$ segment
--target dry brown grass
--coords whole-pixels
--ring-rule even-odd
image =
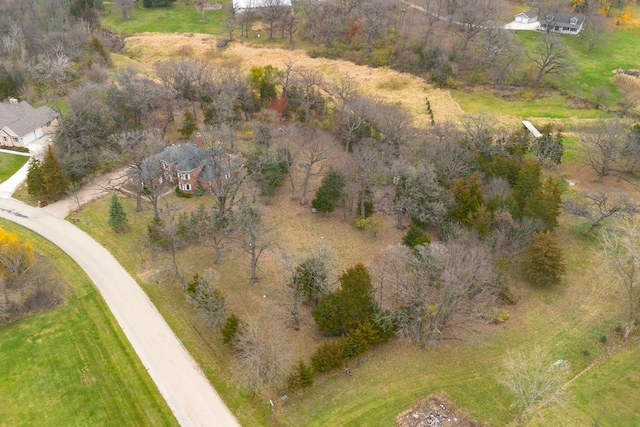
[[[348,77],[357,81],[365,94],[381,98],[388,102],[401,105],[411,112],[418,126],[429,124],[430,118],[426,111],[425,97],[429,97],[436,121],[455,118],[463,112],[448,91],[434,88],[419,77],[386,68],[374,68],[356,65],[351,62],[324,58],[310,58],[304,50],[260,47],[237,41],[232,43],[224,50],[217,49],[215,36],[199,34],[167,34],[145,33],[126,38],[126,46],[122,54],[136,61],[151,70],[157,62],[188,56],[208,59],[219,65],[232,65],[247,70],[253,66],[272,65],[281,69],[287,59],[292,60],[300,67],[315,69],[322,73],[327,81]]]

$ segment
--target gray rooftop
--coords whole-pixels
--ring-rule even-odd
[[[0,103],[0,129],[7,127],[12,131],[22,137],[40,127],[45,125],[55,119],[58,115],[54,110],[47,106],[43,106],[35,109],[26,101],[22,101],[18,103]]]

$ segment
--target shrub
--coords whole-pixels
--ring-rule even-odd
[[[314,377],[314,372],[311,366],[304,363],[304,361],[300,361],[296,366],[293,372],[289,376],[287,380],[287,389],[290,391],[296,391],[302,389],[311,387],[313,385]]]
[[[337,368],[343,367],[347,363],[347,358],[344,353],[344,339],[336,339],[320,344],[313,355],[311,357],[311,365],[315,373],[325,373]]]
[[[192,198],[193,196],[192,194],[183,192],[183,191],[178,188],[180,187],[176,187],[175,190],[176,195],[177,197],[186,198]]]
[[[152,247],[155,247],[163,249],[167,249],[171,246],[171,241],[170,237],[168,233],[164,228],[164,224],[163,220],[157,217],[154,217],[147,226],[147,236]]]
[[[232,313],[227,319],[221,331],[223,339],[223,343],[230,345],[233,341],[237,334],[240,324],[240,319],[236,315]]]
[[[417,246],[429,244],[431,243],[430,239],[420,226],[414,223],[412,223],[402,240],[402,244],[412,249]]]
[[[561,278],[566,272],[566,266],[560,244],[560,240],[549,232],[540,232],[534,234],[532,240],[522,254],[521,263],[522,271],[525,278],[532,284],[547,285],[553,285],[560,284]]]
[[[358,356],[366,352],[370,348],[383,341],[382,340],[377,330],[370,322],[366,321],[350,332],[345,338],[343,343],[345,356],[350,359]]]

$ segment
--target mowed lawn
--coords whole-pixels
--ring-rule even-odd
[[[604,105],[615,108],[615,103],[625,95],[613,84],[614,69],[640,69],[638,61],[640,54],[640,28],[616,28],[607,28],[589,54],[587,42],[581,42],[580,37],[568,36],[560,36],[571,51],[574,72],[565,76],[550,76],[556,81],[558,88],[591,101],[595,99],[593,89],[602,85],[611,94],[601,101]],[[536,92],[535,88],[521,87],[522,100],[510,101],[494,96],[487,91],[477,88],[470,91],[452,90],[451,94],[465,112],[474,113],[491,113],[499,115],[511,115],[523,118],[532,117],[565,119],[570,118],[587,119],[611,116],[599,110],[591,109],[575,109],[567,106],[567,95],[556,95],[529,100],[530,95]],[[517,37],[529,53],[542,36],[538,31],[518,31]],[[529,72],[535,76],[535,71],[524,54],[520,64],[524,68],[530,67]]]
[[[203,21],[201,11],[195,6],[184,6],[181,2],[177,2],[167,7],[153,8],[142,8],[142,0],[135,3],[134,8],[130,13],[130,18],[125,20],[122,14],[112,3],[106,2],[107,11],[103,16],[102,25],[112,31],[124,35],[148,32],[169,33],[197,33],[219,35],[225,34],[222,28],[222,22],[230,16],[230,1],[219,1],[224,4],[222,9],[205,11]]]
[[[29,157],[24,155],[4,153],[2,152],[0,155],[0,183],[5,181],[18,171],[24,164],[28,162]]]
[[[37,251],[50,258],[58,268],[60,275],[71,287],[66,296],[67,302],[62,306],[0,327],[0,426],[31,425],[35,426],[108,425],[170,426],[178,424],[101,297],[84,273],[76,264],[56,247],[38,236],[17,228],[10,223],[2,221],[0,225],[7,229],[17,229],[20,235],[31,240]]]

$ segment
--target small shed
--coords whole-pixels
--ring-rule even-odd
[[[525,127],[535,138],[539,138],[543,136],[542,135],[535,127],[531,122],[525,120],[525,121],[522,122]]]
[[[538,14],[534,11],[533,10],[529,10],[529,11],[518,13],[520,14],[515,15],[515,19],[514,19],[516,23],[523,23],[528,24],[536,22],[538,18]]]

